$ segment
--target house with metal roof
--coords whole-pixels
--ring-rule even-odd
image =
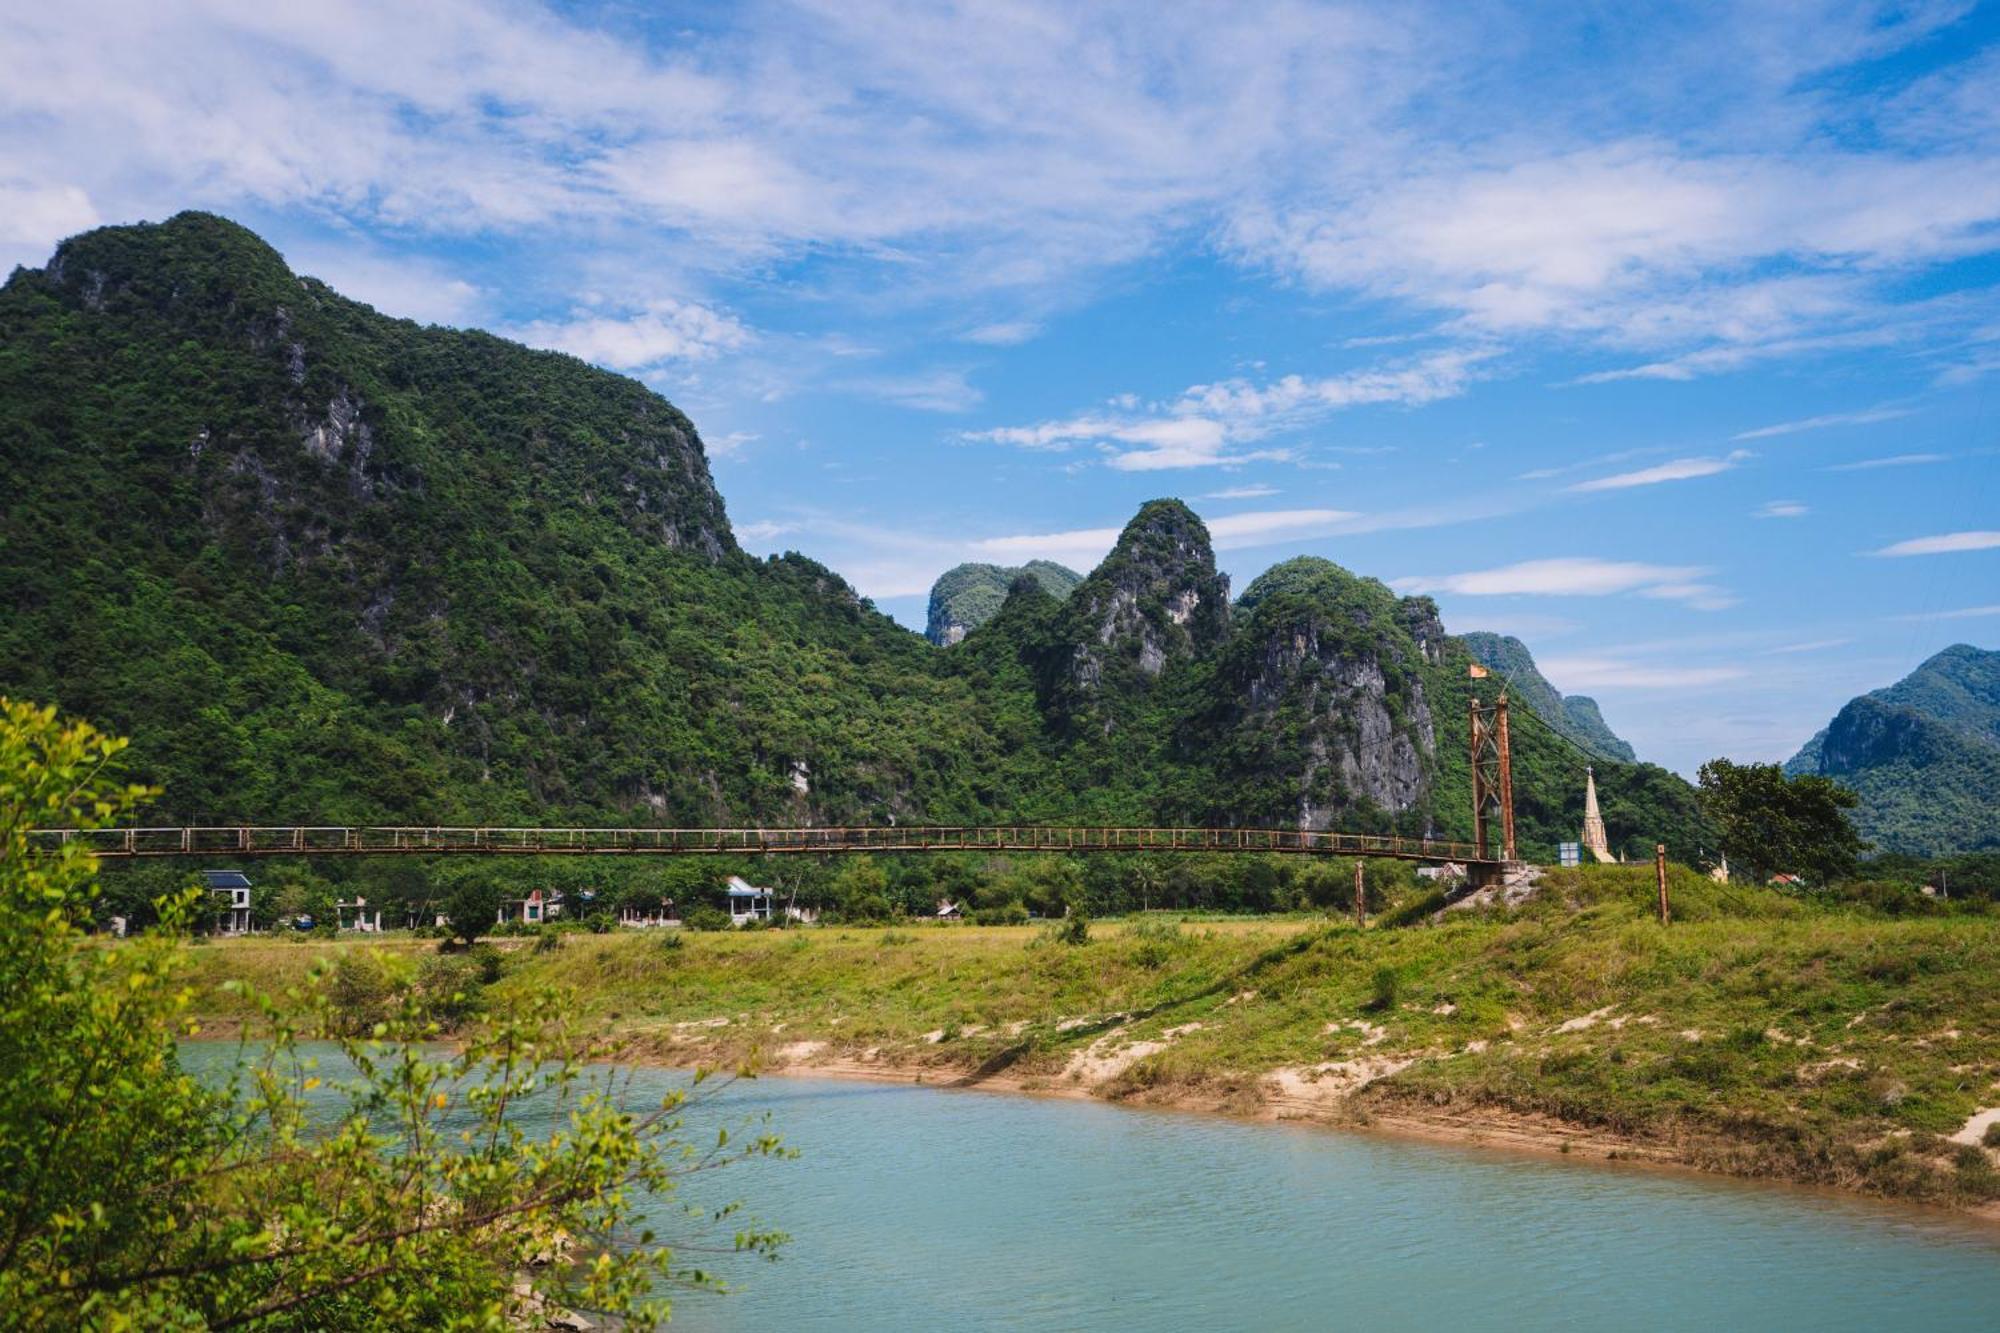
[[[231,870],[208,870],[201,872],[206,888],[215,899],[216,925],[218,933],[232,935],[248,933],[252,928],[251,894],[254,885],[242,872]]]

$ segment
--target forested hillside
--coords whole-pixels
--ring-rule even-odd
[[[736,547],[694,424],[644,386],[562,355],[387,318],[291,271],[258,237],[220,218],[186,213],[162,225],[102,229],[66,242],[44,270],[17,270],[0,293],[0,443],[11,484],[0,503],[5,618],[0,625],[0,692],[56,703],[134,738],[131,767],[166,786],[158,820],[774,823],[990,819],[1198,820],[1466,835],[1466,648],[1445,636],[1434,607],[1320,561],[1296,560],[1265,574],[1233,608],[1200,520],[1175,500],[1146,505],[1105,562],[1059,602],[1032,567],[961,645],[940,650],[879,614],[834,573],[797,554],[757,561]],[[1693,854],[1702,835],[1687,785],[1654,767],[1599,765],[1613,842]],[[1542,727],[1516,725],[1516,788],[1525,849],[1542,856],[1580,820],[1582,756]]]
[[[1058,600],[1066,597],[1082,580],[1083,576],[1058,563],[1037,559],[1017,568],[970,562],[953,567],[935,580],[929,596],[925,637],[937,646],[948,646],[962,640],[967,633],[990,620],[997,613],[1015,579],[1027,576]]]
[[[1513,696],[1534,710],[1541,719],[1586,750],[1604,758],[1628,763],[1637,760],[1633,748],[1610,729],[1593,698],[1580,695],[1563,695],[1540,672],[1529,649],[1518,638],[1486,632],[1471,632],[1459,637],[1475,661],[1504,677]]]
[[[1823,774],[1857,790],[1862,800],[1853,820],[1862,834],[1887,851],[1929,856],[2000,848],[2000,654],[1960,643],[1939,652],[1898,683],[1852,700],[1785,765],[1789,772]]]

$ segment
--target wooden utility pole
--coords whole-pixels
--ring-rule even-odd
[[[1666,866],[1666,849],[1664,844],[1656,844],[1656,853],[1655,862],[1659,920],[1662,927],[1670,923],[1670,913]]]
[[[1366,922],[1364,862],[1357,857],[1354,867],[1354,909],[1357,928],[1365,928]]]

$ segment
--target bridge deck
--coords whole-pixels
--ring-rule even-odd
[[[1006,852],[1244,852],[1357,856],[1499,865],[1469,842],[1333,832],[1243,828],[1137,828],[1090,826],[966,826],[674,829],[341,826],[220,826],[202,827],[32,831],[31,838],[43,847],[78,843],[105,858],[219,856],[647,854],[660,855],[979,851]]]

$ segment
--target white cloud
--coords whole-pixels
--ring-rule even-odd
[[[1968,531],[1910,539],[1892,544],[1872,552],[1875,556],[1898,557],[1966,552],[2000,548],[2000,531]]]
[[[15,263],[38,265],[45,261],[61,239],[98,224],[102,219],[85,190],[72,184],[0,180],[0,273],[8,272]]]
[[[1542,673],[1566,693],[1606,689],[1680,690],[1705,688],[1744,678],[1749,674],[1745,669],[1731,666],[1688,666],[1650,662],[1637,663],[1612,657],[1588,656],[1567,657],[1557,656],[1539,662]]]
[[[1949,455],[1930,453],[1914,453],[1861,460],[1829,466],[1827,471],[1855,471],[1902,466],[1917,465],[1948,461]]]
[[[1981,618],[2000,615],[2000,603],[1932,612],[1905,614],[1888,617],[1892,620],[1906,622],[1927,622],[1937,620],[1951,620]]]
[[[1329,509],[1311,508],[1306,509],[1250,512],[1205,520],[1213,543],[1218,550],[1239,549],[1264,545],[1279,541],[1293,541],[1327,533],[1360,516],[1354,512]]]
[[[1819,652],[1851,644],[1854,640],[1848,637],[1840,637],[1787,644],[1763,650],[1759,655],[1766,656],[1793,655]]]
[[[883,375],[855,378],[841,382],[840,386],[856,393],[901,407],[948,414],[969,411],[985,399],[983,392],[968,382],[964,369],[946,369],[921,371],[898,375]]]
[[[1599,596],[1630,594],[1684,602],[1698,609],[1711,610],[1734,604],[1725,591],[1698,581],[1710,571],[1698,566],[1671,566],[1580,557],[1526,561],[1491,569],[1436,576],[1410,576],[1393,581],[1398,591],[1476,596]]]
[[[486,313],[488,295],[477,286],[428,260],[395,258],[369,252],[311,247],[287,249],[285,258],[294,271],[319,278],[341,294],[366,303],[387,314],[430,324],[465,326],[476,322]]]
[[[1233,500],[1264,498],[1278,493],[1277,488],[1261,483],[1227,488],[1202,494],[1199,499]]]
[[[1771,438],[1809,431],[1845,426],[1877,423],[1904,418],[1914,414],[1914,409],[1881,407],[1862,411],[1828,414],[1785,422],[1740,432],[1731,438],[1741,441]]]
[[[762,520],[735,524],[734,531],[739,540],[754,544],[762,544],[795,530],[792,525],[772,520]]]
[[[1802,502],[1787,500],[1773,500],[1766,503],[1752,513],[1753,517],[1765,519],[1786,519],[1802,517],[1810,512],[1809,507]]]
[[[966,432],[962,439],[1034,449],[1066,449],[1088,442],[1101,446],[1107,465],[1119,470],[1142,471],[1285,460],[1292,450],[1243,447],[1277,432],[1296,429],[1340,410],[1365,405],[1417,406],[1463,393],[1478,373],[1478,367],[1497,353],[1489,347],[1462,347],[1407,361],[1322,377],[1291,375],[1263,384],[1240,378],[1191,386],[1169,403],[1145,405],[1134,395],[1121,395],[1110,402],[1111,409],[1033,424]]]
[[[719,458],[731,456],[762,437],[758,433],[736,431],[713,437],[704,436],[705,450],[711,458]]]
[[[511,330],[512,335],[528,345],[563,351],[614,370],[630,371],[674,361],[703,361],[750,344],[754,336],[735,316],[696,303],[664,298],[649,302],[642,310],[618,315],[580,311],[564,321],[535,321]]]
[[[1566,489],[1575,492],[1595,492],[1636,487],[1709,476],[1733,469],[1752,455],[1746,451],[1736,451],[1724,457],[1685,458],[1634,471],[1608,476],[1574,484]]]
[[[962,341],[991,346],[1014,346],[1029,341],[1040,332],[1040,325],[1034,321],[1018,320],[993,322],[973,328],[960,335]]]

